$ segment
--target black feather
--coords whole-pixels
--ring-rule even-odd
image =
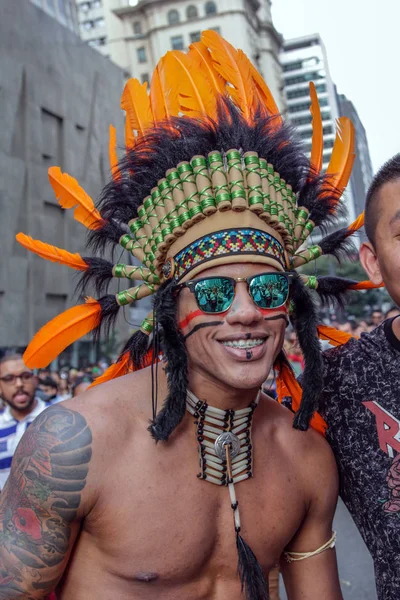
[[[311,419],[315,411],[317,410],[323,387],[323,365],[319,340],[317,331],[318,321],[316,310],[311,293],[305,286],[299,275],[296,272],[291,290],[291,298],[294,308],[292,315],[293,322],[304,357],[305,367],[302,379],[302,387],[303,391],[301,405],[295,416],[293,425],[296,429],[307,430]]]
[[[111,294],[104,296],[98,300],[101,306],[101,318],[99,326],[93,331],[94,342],[98,342],[102,333],[106,337],[108,337],[111,329],[113,329],[120,307],[121,306],[117,303],[115,295]]]
[[[149,349],[150,341],[149,335],[145,334],[139,329],[131,336],[125,345],[121,354],[123,354],[128,351],[130,355],[132,365],[137,369],[143,368],[144,364],[144,360]]]
[[[339,277],[321,276],[317,278],[318,284],[316,291],[320,298],[323,305],[335,304],[336,303],[343,308],[345,304],[347,294],[349,291],[351,286],[357,283],[357,281]]]
[[[109,284],[113,276],[112,270],[113,265],[110,261],[97,257],[84,257],[85,262],[88,264],[88,269],[81,273],[79,282],[76,289],[76,293],[80,295],[84,295],[88,293],[89,285],[93,287],[98,296],[107,292]]]
[[[168,395],[164,402],[163,407],[151,424],[149,430],[153,438],[157,441],[167,441],[170,435],[183,419],[186,411],[186,395],[188,384],[188,359],[183,336],[177,324],[177,311],[176,300],[173,293],[174,283],[167,282],[159,288],[154,301],[154,309],[157,317],[155,327],[160,325],[162,330],[161,347],[166,364],[165,370],[168,382]]]
[[[347,228],[343,228],[330,234],[324,238],[319,243],[320,246],[324,255],[333,255],[340,263],[342,258],[348,258],[349,255],[356,253],[356,249],[350,237],[349,231]]]
[[[242,591],[245,591],[246,600],[269,600],[268,585],[264,576],[262,568],[253,552],[246,542],[244,541],[239,532],[236,532],[236,542],[238,554],[238,571],[242,586]]]

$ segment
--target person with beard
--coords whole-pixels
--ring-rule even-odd
[[[400,397],[399,393],[400,371],[400,322],[399,311],[395,309],[384,322],[368,333],[362,333],[359,339],[352,338],[347,343],[324,353],[325,373],[322,413],[328,425],[327,436],[336,457],[340,476],[340,494],[353,518],[373,558],[378,596],[379,600],[398,600],[400,596]],[[368,240],[360,246],[360,262],[374,285],[379,286],[383,284],[395,304],[400,306],[400,153],[388,161],[374,177],[366,198],[365,215],[365,230]]]
[[[18,354],[2,357],[0,361],[0,395],[6,405],[5,409],[0,416],[0,489],[3,489],[11,468],[12,459],[17,446],[24,433],[33,420],[46,408],[46,403],[35,396],[39,381],[32,371],[24,363],[22,356]]]

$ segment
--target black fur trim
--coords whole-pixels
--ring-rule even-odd
[[[323,365],[319,340],[317,331],[318,321],[316,310],[311,293],[305,286],[299,275],[295,273],[291,290],[291,300],[293,301],[294,309],[292,316],[293,322],[304,357],[305,363],[305,367],[302,379],[302,387],[303,391],[301,404],[299,410],[296,412],[293,424],[294,428],[302,430],[307,430],[311,419],[318,406],[323,387]]]
[[[144,367],[144,360],[149,349],[150,340],[149,335],[145,334],[141,330],[137,330],[129,339],[125,345],[121,354],[123,354],[128,351],[130,355],[132,364],[136,369],[140,369]]]
[[[174,282],[167,282],[159,288],[154,301],[154,308],[158,323],[154,326],[160,325],[162,329],[161,346],[166,364],[165,370],[168,382],[168,395],[164,402],[163,407],[149,427],[152,437],[157,441],[167,441],[169,437],[182,420],[186,410],[186,395],[188,384],[188,358],[184,340],[182,334],[177,325],[177,311],[176,300],[173,294]]]
[[[316,291],[320,298],[323,305],[335,304],[336,303],[343,308],[344,306],[347,294],[351,286],[357,283],[357,281],[339,277],[321,276],[317,278],[318,284]]]
[[[98,296],[107,292],[109,284],[113,276],[112,269],[114,264],[104,259],[97,257],[83,257],[83,260],[88,264],[89,268],[81,274],[79,282],[76,289],[76,293],[80,295],[88,294],[89,284],[93,285],[94,290]]]
[[[117,303],[115,295],[110,294],[102,297],[98,301],[101,306],[101,320],[99,325],[93,332],[94,341],[97,342],[99,341],[101,333],[103,333],[105,337],[109,337],[110,331],[114,326],[120,307],[121,306]]]
[[[333,255],[338,261],[340,263],[342,258],[347,258],[351,254],[356,253],[356,249],[350,238],[349,230],[346,227],[330,234],[324,238],[319,243],[324,255]]]

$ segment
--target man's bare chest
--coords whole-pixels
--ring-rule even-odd
[[[108,471],[109,476],[102,487],[102,495],[95,509],[84,524],[85,544],[92,540],[98,552],[107,558],[106,565],[112,565],[112,571],[126,580],[136,581],[147,577],[177,585],[182,585],[210,572],[229,577],[236,577],[237,556],[232,512],[228,489],[197,478],[198,468],[197,448],[194,443],[172,451],[151,453],[153,446],[136,449],[134,453],[136,460],[127,462],[129,456],[121,455],[121,462]],[[254,457],[254,477],[236,484],[236,493],[240,508],[242,534],[266,570],[276,563],[283,549],[293,536],[303,518],[304,513],[295,476],[291,478],[291,465],[277,464],[275,457],[266,457],[259,450]]]

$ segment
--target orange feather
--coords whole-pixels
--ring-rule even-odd
[[[62,208],[75,208],[74,215],[74,219],[83,224],[90,229],[97,229],[103,225],[104,221],[98,211],[95,207],[93,201],[78,183],[75,179],[66,173],[62,173],[60,167],[51,167],[48,171],[49,179],[57,199]]]
[[[103,374],[97,377],[89,387],[91,388],[98,385],[119,377],[126,375],[130,370],[132,370],[130,365],[131,359],[130,353],[131,352],[127,351],[120,357],[116,363],[110,365]]]
[[[210,81],[216,94],[221,95],[225,95],[225,81],[221,75],[215,70],[212,58],[210,52],[203,42],[199,41],[194,43],[189,46],[189,51],[188,55],[192,62],[193,67],[197,70],[203,70]]]
[[[127,82],[121,97],[120,107],[126,112],[127,125],[132,133],[136,130],[138,138],[143,136],[148,128],[153,127],[153,115],[151,110],[150,99],[147,90],[147,82],[142,84],[136,79],[131,78]],[[131,136],[128,135],[129,141],[132,141]]]
[[[347,185],[351,175],[351,172],[355,157],[355,134],[354,127],[350,119],[346,117],[340,117],[337,122],[337,131],[331,158],[326,172],[330,177],[330,184],[336,189],[338,198],[339,199]]]
[[[112,364],[103,374],[96,378],[92,384],[88,387],[93,387],[135,371],[140,370],[133,366],[131,359],[130,353],[131,352],[127,351],[120,356],[116,363]],[[150,365],[152,360],[152,350],[149,350],[144,360],[143,368],[144,368]]]
[[[350,339],[357,338],[346,332],[341,331],[333,327],[322,325],[318,326],[318,335],[321,340],[329,341],[330,345],[335,346],[340,346],[346,344]]]
[[[82,258],[79,253],[71,253],[65,250],[43,242],[39,240],[35,240],[31,237],[22,233],[18,233],[16,236],[16,240],[25,248],[30,251],[47,260],[68,266],[69,267],[81,271],[87,270],[88,266],[86,262]]]
[[[310,165],[312,174],[319,174],[322,168],[323,156],[323,130],[321,114],[318,98],[314,83],[310,82],[309,86],[310,90],[310,95],[311,101],[310,112],[312,116],[312,144],[310,160]]]
[[[114,180],[117,180],[119,178],[118,161],[119,163],[117,152],[117,142],[116,129],[113,125],[109,125],[109,155],[110,169]]]
[[[76,306],[69,309],[57,316],[42,327],[34,337],[28,346],[23,356],[25,364],[30,368],[39,368],[48,366],[65,348],[97,327],[100,323],[101,309],[101,304],[89,297],[85,304]]]
[[[295,413],[300,407],[302,396],[302,390],[300,385],[296,379],[295,375],[290,365],[283,361],[277,361],[275,367],[278,373],[277,380],[277,387],[278,401],[282,403],[283,398],[287,396],[291,397],[292,403],[292,409]],[[324,436],[327,427],[325,420],[317,412],[315,412],[310,422],[310,426]]]
[[[172,94],[171,86],[168,86],[166,82],[167,76],[165,68],[165,57],[162,57],[159,61],[153,73],[150,89],[150,99],[153,116],[155,122],[161,121],[169,118],[173,116],[178,116],[180,111],[179,103],[177,96]]]
[[[241,50],[237,50],[216,32],[211,30],[202,32],[202,41],[210,49],[214,65],[214,67],[218,72],[232,87],[227,87],[226,90],[240,109],[245,119],[249,121],[251,117],[251,113],[254,103],[254,87],[247,57]]]
[[[243,55],[248,63],[248,65],[254,86],[254,92],[261,106],[264,106],[269,115],[276,117],[276,125],[282,125],[282,120],[279,109],[271,92],[265,81],[259,72],[243,52]]]
[[[374,289],[380,288],[385,286],[384,282],[380,284],[375,284],[369,280],[365,280],[351,286],[350,287],[349,289],[357,290]]]
[[[180,51],[170,51],[164,57],[166,69],[166,80],[170,85],[172,95],[177,97],[179,102],[181,112],[192,117],[200,117],[209,116],[216,119],[217,115],[217,95],[213,90],[210,82],[202,70],[198,70],[194,67],[192,58]]]
[[[348,230],[352,232],[350,233],[353,233],[359,230],[364,224],[364,212],[362,212],[353,223],[352,223],[348,226]]]

